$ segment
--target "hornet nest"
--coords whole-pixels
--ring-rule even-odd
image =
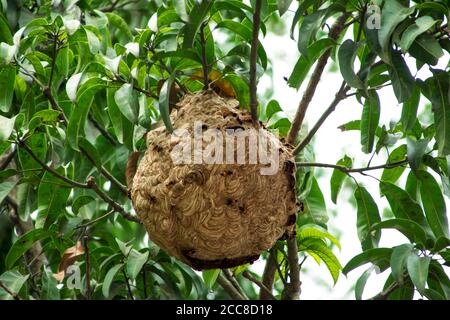
[[[190,134],[194,134],[194,123],[202,122],[201,130],[213,129],[226,135],[228,130],[237,128],[244,132],[251,129],[258,129],[263,136],[277,143],[278,160],[275,174],[263,176],[261,169],[268,165],[249,162],[250,144],[245,143],[243,151],[246,156],[243,164],[223,162],[211,164],[194,162],[182,164],[175,164],[171,155],[178,141],[163,127],[153,130],[147,134],[147,151],[140,162],[130,187],[130,194],[135,209],[148,232],[150,239],[168,253],[196,269],[229,268],[255,261],[263,251],[270,249],[278,239],[294,236],[295,232],[295,224],[298,207],[295,192],[295,165],[292,160],[291,147],[284,144],[260,124],[254,125],[248,112],[238,108],[239,104],[235,99],[221,97],[210,90],[200,93],[186,95],[171,112],[171,119],[174,130],[186,129]],[[233,151],[233,158],[239,156]]]

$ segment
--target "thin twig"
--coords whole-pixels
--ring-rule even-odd
[[[398,282],[394,282],[385,290],[373,297],[368,300],[386,300],[395,290],[399,288],[399,284]]]
[[[6,169],[14,158],[16,154],[17,150],[15,149],[9,153],[4,160],[0,165],[0,171],[2,171]]]
[[[85,224],[77,226],[75,229],[82,229],[97,223],[102,220],[108,217],[116,212],[115,210],[111,210],[105,214],[93,220],[92,220]]]
[[[0,288],[1,288],[5,291],[10,295],[12,296],[14,300],[21,300],[16,293],[12,292],[1,280],[0,283]]]
[[[261,14],[262,0],[256,0],[255,5],[255,10],[253,16],[253,30],[251,47],[250,60],[250,104],[252,119],[255,124],[258,122],[258,109],[257,86],[257,62],[259,42],[259,35],[261,20]]]
[[[133,294],[132,295],[132,290],[130,285],[128,277],[124,269],[122,269],[122,273],[125,279],[126,284],[127,288],[128,294],[131,300],[135,300]]]
[[[233,300],[245,300],[245,299],[239,292],[226,278],[222,273],[220,273],[217,279],[217,283],[224,289]]]
[[[308,108],[314,96],[319,82],[323,74],[326,65],[331,55],[332,49],[328,49],[319,59],[313,72],[305,92],[299,104],[297,111],[287,138],[287,143],[294,144],[302,125]],[[337,41],[341,33],[345,28],[345,22],[348,18],[348,14],[343,14],[336,22],[331,29],[329,33],[329,38],[334,41]]]
[[[99,188],[99,187],[95,181],[95,177],[89,177],[87,181],[87,186],[99,195],[101,199],[110,205],[113,210],[119,213],[127,220],[132,221],[137,223],[141,223],[141,222],[138,217],[133,216],[126,212],[122,206],[121,206],[116,202],[107,194]]]
[[[355,168],[353,169],[342,166],[330,164],[318,163],[296,163],[297,167],[309,167],[326,168],[335,169],[347,174],[352,173],[362,173],[368,171],[372,171],[384,169],[393,169],[408,164],[408,159],[401,161],[398,162],[388,163],[384,165],[374,166],[373,167]]]
[[[326,120],[335,110],[338,104],[343,100],[347,98],[346,94],[350,88],[344,81],[335,97],[333,101],[323,114],[315,125],[308,134],[298,146],[294,149],[293,154],[296,155],[300,153],[311,141],[314,136]]]
[[[117,144],[115,140],[112,137],[97,121],[91,113],[89,113],[88,116],[89,121],[93,124],[96,129],[106,138],[111,145],[116,146]]]
[[[84,242],[85,262],[85,266],[86,280],[85,278],[86,284],[86,299],[89,300],[91,299],[91,295],[90,278],[90,260],[89,249],[88,244],[89,240],[88,236],[85,236],[84,238]]]
[[[272,300],[277,300],[275,296],[272,293],[261,281],[257,279],[247,271],[243,271],[243,276],[258,286],[261,290],[261,292],[264,291],[268,297]]]

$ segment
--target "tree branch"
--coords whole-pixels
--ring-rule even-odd
[[[4,160],[0,165],[0,171],[2,171],[6,169],[14,158],[17,152],[17,150],[15,149],[9,153]]]
[[[347,98],[346,94],[351,88],[344,82],[335,97],[333,101],[323,114],[315,125],[301,143],[294,149],[293,154],[296,155],[300,153],[311,141],[314,136],[326,120],[335,110],[338,104],[343,100]]]
[[[273,255],[273,251],[270,251],[264,270],[262,277],[262,284],[271,291],[273,287],[275,278],[275,274],[277,270],[276,259]],[[269,300],[270,296],[264,290],[260,290],[260,300]]]
[[[262,291],[264,291],[267,296],[272,300],[277,300],[275,296],[272,293],[263,283],[248,272],[244,270],[243,275],[243,276],[258,286],[261,289],[260,296]]]
[[[255,5],[255,10],[253,16],[253,30],[251,47],[250,60],[250,104],[252,119],[255,124],[258,122],[258,109],[257,86],[257,62],[259,42],[259,33],[261,21],[261,14],[262,0],[256,0]]]
[[[86,286],[86,299],[89,300],[91,299],[91,295],[90,278],[90,259],[88,243],[89,239],[88,236],[85,236],[84,238],[84,242],[85,262],[85,270],[86,278],[85,276]]]
[[[408,159],[401,161],[398,162],[388,163],[384,165],[374,166],[373,167],[355,168],[353,169],[342,166],[330,164],[318,163],[296,163],[297,167],[311,167],[326,168],[335,169],[347,174],[352,173],[363,173],[367,171],[373,171],[383,169],[394,169],[394,168],[408,164]]]
[[[222,273],[220,273],[217,279],[217,283],[224,289],[233,300],[245,300],[245,299],[239,292],[226,278]]]
[[[398,282],[394,282],[385,290],[373,297],[368,300],[386,300],[395,290],[399,288],[399,284]]]
[[[299,300],[301,291],[300,270],[300,266],[298,256],[298,249],[296,237],[292,236],[292,237],[288,238],[287,242],[288,252],[289,274],[289,283],[285,287],[283,291],[283,300]]]
[[[305,92],[300,102],[293,122],[287,138],[287,143],[294,144],[302,125],[308,108],[316,91],[319,82],[323,74],[326,65],[331,55],[332,49],[330,48],[320,57],[313,72]],[[348,17],[347,12],[337,19],[337,20],[331,29],[329,33],[329,38],[334,41],[337,41],[341,33],[345,28],[345,23]]]
[[[114,211],[119,213],[120,214],[127,220],[138,223],[141,223],[140,219],[127,213],[122,206],[121,206],[111,198],[105,192],[101,190],[95,181],[95,178],[91,176],[91,177],[88,178],[87,184],[88,188],[92,189],[93,191],[97,193],[102,200],[109,204]]]
[[[239,284],[234,276],[230,270],[226,269],[222,269],[223,272],[225,276],[230,282],[239,292],[242,296],[243,298],[247,300],[248,298],[245,293],[241,286]]]

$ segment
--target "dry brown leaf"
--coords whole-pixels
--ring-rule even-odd
[[[60,282],[64,280],[66,270],[70,266],[75,262],[78,257],[84,254],[84,250],[82,246],[81,241],[77,241],[76,245],[65,250],[61,259],[58,270],[59,272],[55,274],[54,275],[55,279]]]

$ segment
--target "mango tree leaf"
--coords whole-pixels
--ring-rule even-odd
[[[18,183],[16,182],[10,181],[6,181],[0,184],[0,203],[4,202],[3,201],[12,190],[15,186]]]
[[[391,257],[390,264],[392,277],[402,286],[404,283],[404,275],[406,271],[406,266],[409,255],[414,251],[414,246],[411,244],[405,244],[398,246],[394,247]]]
[[[393,248],[376,248],[367,250],[351,259],[344,267],[342,271],[345,276],[351,271],[364,264],[371,263],[378,267],[381,272],[387,269],[390,265],[390,258]]]
[[[358,76],[354,70],[354,64],[357,54],[358,49],[358,45],[352,41],[353,40],[348,39],[340,46],[338,54],[338,58],[340,70],[342,75],[344,79],[351,87],[359,89],[364,89],[364,84]]]
[[[381,27],[378,31],[378,38],[382,53],[382,58],[385,62],[390,63],[389,54],[390,49],[391,37],[395,30],[398,25],[402,22],[410,15],[415,11],[414,7],[406,7],[401,4],[399,0],[385,1],[381,14]],[[394,61],[392,61],[392,65],[396,65]]]
[[[417,120],[417,116],[418,108],[420,101],[420,89],[418,86],[414,86],[414,88],[411,97],[406,101],[403,104],[401,119],[403,130],[406,132],[410,132],[413,128]]]
[[[23,286],[25,284],[28,279],[30,275],[22,275],[19,271],[15,270],[9,270],[11,271],[7,271],[1,275],[0,276],[0,281],[12,292],[16,294],[18,294]],[[13,297],[1,288],[0,289],[0,300],[11,300],[14,298]]]
[[[429,16],[424,16],[417,18],[414,24],[411,25],[403,32],[401,40],[399,44],[405,54],[406,53],[417,37],[422,34],[428,30],[436,24],[436,20]]]
[[[438,184],[434,178],[430,173],[423,171],[419,171],[417,175],[420,181],[420,192],[428,223],[436,237],[449,237],[449,228],[446,207],[442,192]]]
[[[167,81],[165,81],[161,89],[159,100],[159,108],[161,116],[162,119],[165,125],[167,130],[171,133],[173,132],[173,128],[170,117],[170,93],[174,79],[174,75],[171,75]]]
[[[131,84],[124,84],[121,88],[117,90],[114,96],[116,104],[121,112],[129,121],[133,123],[137,123],[138,111],[138,103],[133,91],[133,88]]]
[[[202,276],[204,281],[207,286],[207,287],[211,289],[215,283],[221,271],[220,269],[213,269],[211,270],[205,270],[202,272]]]
[[[324,197],[321,191],[318,183],[315,177],[312,177],[311,188],[309,193],[305,199],[301,199],[305,206],[305,210],[303,214],[299,216],[299,223],[302,224],[313,223],[326,228],[326,224],[328,219]]]
[[[409,50],[410,55],[418,60],[423,63],[426,63],[433,66],[437,64],[439,60],[444,54],[444,52],[439,42],[436,38],[429,34],[422,34],[414,41]]]
[[[426,234],[424,229],[418,224],[416,222],[404,219],[391,219],[375,224],[372,228],[372,230],[391,229],[395,229],[399,231],[403,234],[412,242],[426,244]]]
[[[208,13],[212,5],[213,1],[209,0],[205,0],[200,2],[196,2],[194,6],[189,14],[188,22],[184,28],[184,32],[183,34],[184,38],[183,43],[183,49],[187,49],[192,48],[197,34],[200,28],[200,27]]]
[[[378,246],[381,235],[381,231],[372,231],[373,226],[381,221],[377,205],[367,190],[363,187],[358,186],[355,191],[354,195],[357,203],[357,228],[358,236],[360,240],[363,250],[371,249]]]
[[[11,105],[13,97],[14,91],[14,87],[16,75],[16,69],[10,66],[0,68],[0,88],[2,88],[0,91],[0,111],[5,113],[9,112]]]
[[[392,66],[389,67],[389,74],[392,80],[392,86],[395,94],[399,103],[403,103],[408,100],[411,96],[413,92],[414,84],[414,78],[411,73],[402,55],[398,52],[392,52]]]
[[[1,143],[9,139],[14,129],[15,121],[17,116],[14,117],[9,119],[0,115],[0,143]]]
[[[19,258],[27,251],[32,247],[35,242],[48,238],[52,233],[48,231],[43,229],[35,229],[21,236],[11,247],[7,255],[5,260],[5,264],[8,269],[11,269]]]
[[[72,209],[73,213],[78,214],[80,209],[84,206],[96,200],[91,196],[82,195],[84,196],[80,196],[75,199],[72,205]]]
[[[411,252],[407,259],[407,269],[410,277],[413,283],[421,294],[424,292],[428,276],[429,267],[431,259],[430,257],[419,257],[415,252]]]
[[[394,183],[399,179],[405,170],[405,166],[399,166],[397,167],[384,169],[381,179],[382,181]],[[401,146],[397,148],[393,151],[390,153],[389,158],[387,163],[394,163],[402,161],[406,159],[407,150],[407,146],[405,145],[401,145]]]
[[[132,249],[128,255],[126,264],[128,277],[129,276],[132,280],[136,279],[143,266],[144,266],[147,261],[149,256],[149,252],[147,251],[144,253],[140,253],[139,251]]]
[[[123,264],[118,264],[116,265],[110,269],[108,271],[103,282],[102,287],[102,292],[104,297],[107,298],[109,297],[110,292],[110,288],[113,281],[115,277],[119,271],[123,266]]]
[[[341,264],[333,253],[326,245],[323,241],[317,241],[317,239],[310,239],[312,238],[302,241],[302,245],[308,253],[313,254],[317,256],[324,262],[328,269],[332,277],[335,285],[339,277],[340,271],[342,268]]]
[[[362,300],[364,289],[369,278],[375,268],[374,266],[371,266],[359,277],[355,285],[355,296],[356,300]]]
[[[337,198],[347,175],[343,172],[340,170],[335,169],[333,172],[330,182],[331,188],[331,197],[332,201],[336,204],[337,202]],[[337,162],[337,166],[342,166],[347,168],[351,168],[353,164],[353,163],[352,159],[347,156],[345,156],[345,157]]]
[[[401,219],[408,220],[415,222],[421,226],[426,230],[430,229],[427,223],[422,209],[420,205],[411,197],[409,193],[403,190],[397,186],[391,183],[387,182],[380,182],[380,190],[383,195],[386,196],[394,215],[397,219]]]
[[[378,95],[375,91],[369,91],[368,96],[365,102],[363,109],[361,120],[361,143],[363,147],[362,149],[364,153],[371,153],[373,149],[375,138],[376,130],[377,130],[380,118],[380,101]]]
[[[288,84],[298,90],[307,76],[311,68],[314,64],[325,52],[337,44],[333,40],[326,38],[328,39],[321,39],[311,44],[308,48],[308,56],[301,55],[296,64],[293,71],[290,76],[288,80]]]

